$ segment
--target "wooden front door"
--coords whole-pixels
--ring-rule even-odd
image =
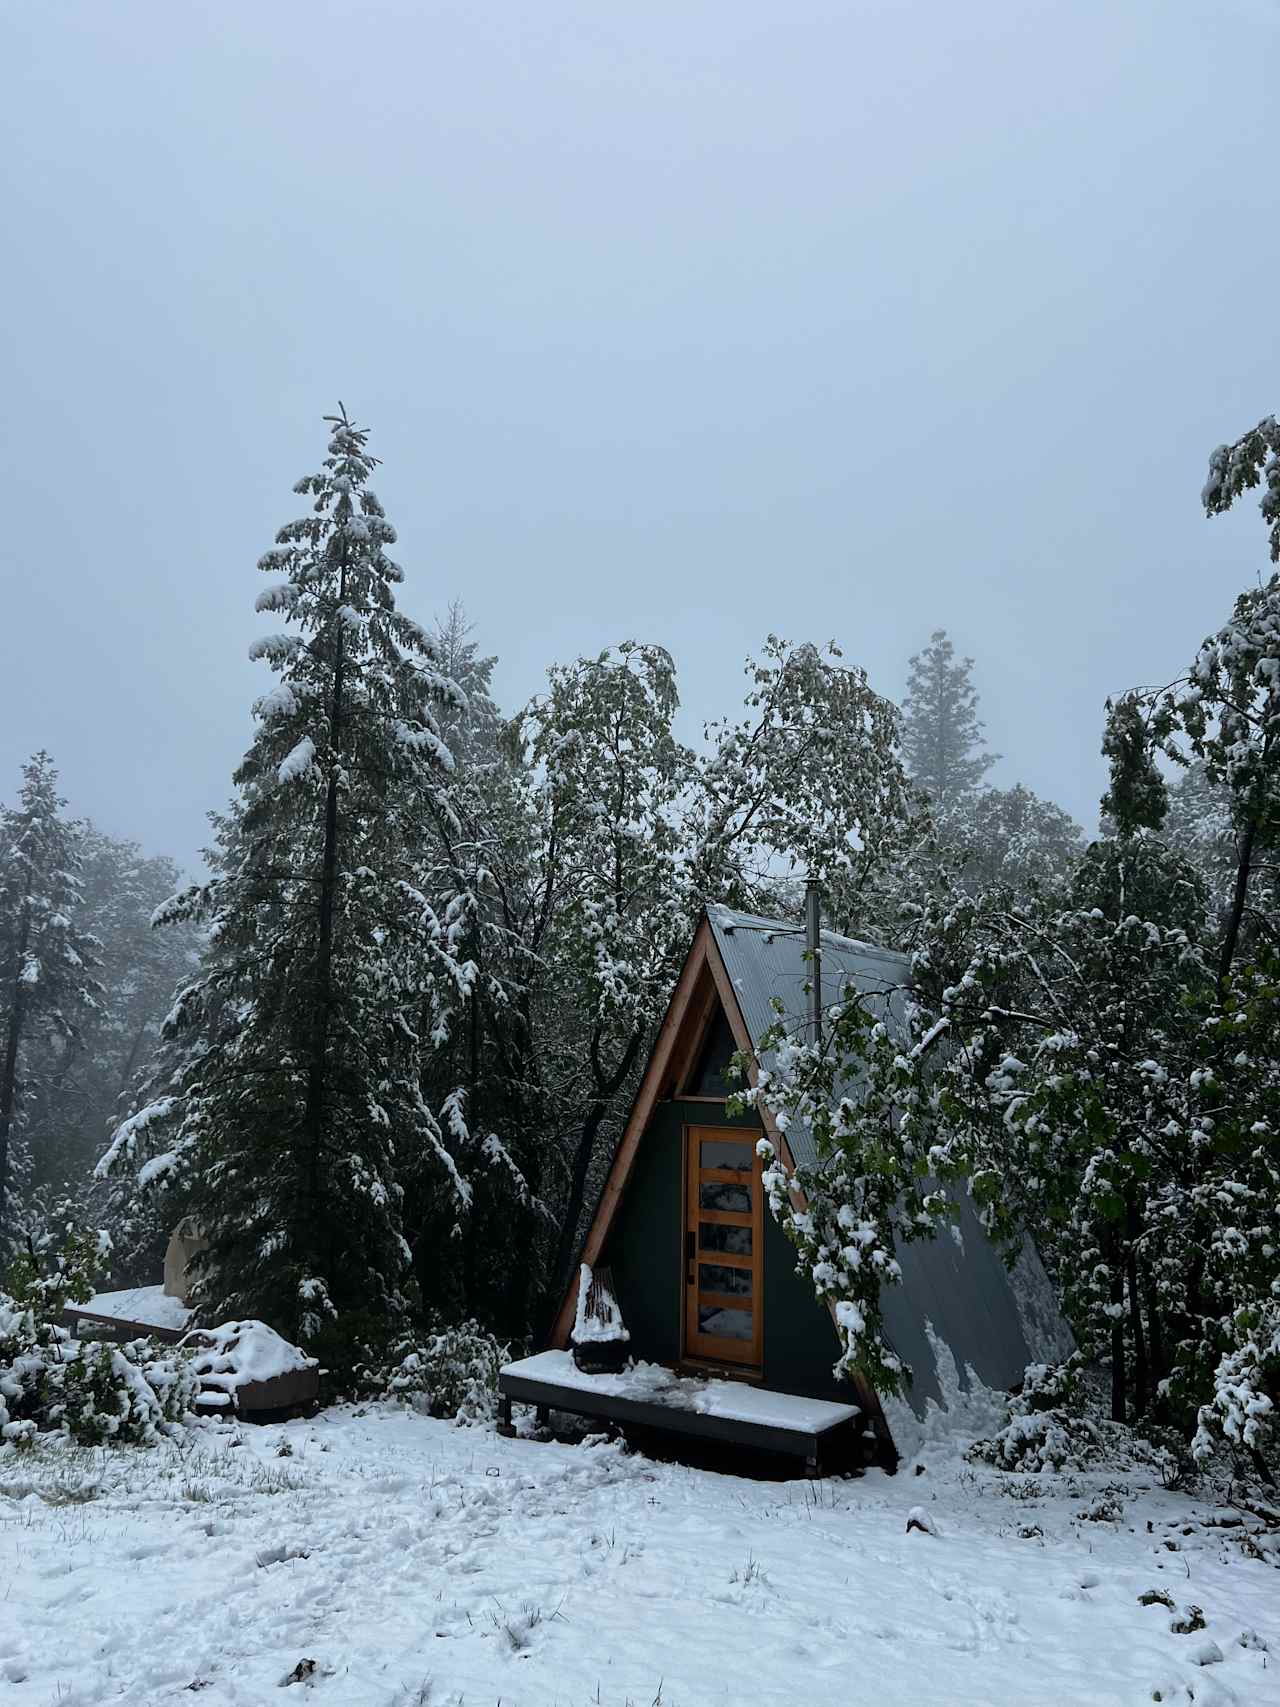
[[[686,1133],[685,1356],[759,1367],[762,1361],[761,1235],[762,1227],[761,1165],[752,1132],[721,1127],[688,1127]]]

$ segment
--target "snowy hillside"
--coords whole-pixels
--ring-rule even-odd
[[[341,1707],[708,1707],[721,1703],[990,1707],[1131,1707],[1150,1702],[1280,1703],[1280,1574],[1241,1552],[1238,1528],[1213,1527],[1213,1507],[1164,1490],[1146,1474],[1028,1479],[975,1470],[937,1438],[900,1475],[818,1483],[753,1481],[654,1462],[611,1445],[569,1447],[456,1428],[386,1404],[262,1429],[209,1423],[162,1449],[95,1452],[50,1448],[0,1461],[0,1700],[7,1707],[77,1707],[101,1702],[266,1704],[287,1681]],[[1153,1588],[1174,1603],[1139,1604]]]

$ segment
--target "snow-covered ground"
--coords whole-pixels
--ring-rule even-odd
[[[262,1429],[208,1422],[177,1446],[92,1453],[51,1448],[0,1458],[0,1707],[78,1707],[91,1702],[268,1704],[299,1667],[314,1698],[346,1707],[653,1707],[981,1704],[985,1707],[1280,1702],[1280,1571],[1243,1555],[1228,1529],[1205,1527],[1214,1506],[1166,1491],[1147,1473],[1026,1479],[968,1467],[938,1430],[899,1475],[817,1483],[756,1481],[651,1461],[607,1444],[566,1446],[461,1429],[385,1404]],[[1204,1629],[1177,1635],[1170,1626],[1190,1605],[1203,1609]],[[1165,1591],[1177,1609],[1138,1603],[1148,1589]],[[915,1506],[936,1533],[906,1527]]]

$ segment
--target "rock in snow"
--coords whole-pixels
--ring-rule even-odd
[[[934,1521],[925,1508],[917,1505],[911,1508],[907,1518],[906,1529],[908,1533],[915,1530],[937,1537],[940,1533]]]

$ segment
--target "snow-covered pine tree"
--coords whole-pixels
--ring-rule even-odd
[[[75,829],[61,814],[66,801],[57,794],[57,773],[47,752],[40,751],[25,765],[18,804],[0,810],[0,1050],[0,1256],[5,1254],[10,1228],[11,1141],[24,1092],[21,1072],[23,1047],[38,1030],[72,1037],[79,1019],[96,1004],[99,987],[92,974],[97,943],[75,922],[81,899],[79,845]]]
[[[541,1279],[536,1235],[548,1225],[551,1213],[540,1201],[542,1173],[555,1122],[547,1116],[544,1077],[548,1054],[535,1046],[532,1007],[549,919],[536,902],[539,810],[530,764],[491,696],[494,656],[481,654],[464,608],[457,600],[434,628],[442,669],[464,691],[465,707],[445,708],[441,726],[459,769],[449,796],[450,814],[435,813],[423,828],[421,887],[442,907],[466,919],[465,954],[474,967],[466,1003],[445,1044],[434,1050],[423,1087],[433,1105],[447,1111],[453,1149],[473,1191],[463,1247],[434,1234],[447,1229],[448,1205],[422,1180],[424,1190],[408,1192],[405,1208],[421,1234],[414,1251],[421,1290],[447,1315],[474,1315],[517,1339],[529,1331],[528,1307]]]
[[[441,708],[440,729],[459,768],[469,770],[473,763],[489,763],[499,745],[504,723],[492,696],[492,677],[497,655],[481,655],[478,643],[470,638],[475,628],[461,600],[453,600],[444,619],[436,618],[433,634],[441,668],[460,689],[464,698],[458,705]]]
[[[437,725],[439,710],[460,700],[426,631],[396,609],[394,589],[404,576],[386,552],[396,536],[368,482],[377,461],[366,449],[367,434],[342,412],[334,418],[324,467],[294,488],[312,499],[311,513],[283,528],[258,566],[272,577],[256,608],[281,615],[289,626],[254,643],[250,655],[269,664],[278,681],[254,706],[258,732],[235,776],[239,798],[219,825],[214,881],[177,895],[157,919],[208,918],[212,943],[201,975],[181,992],[164,1030],[176,1055],[169,1081],[118,1131],[102,1167],[140,1160],[148,1184],[174,1175],[208,1238],[197,1293],[209,1319],[260,1315],[295,1340],[313,1341],[339,1313],[360,1312],[366,1323],[391,1325],[412,1303],[412,1270],[400,1212],[407,1177],[432,1168],[459,1211],[468,1196],[441,1125],[420,1091],[424,1061],[468,991],[473,969],[458,951],[466,920],[437,914],[417,883],[422,822],[429,814],[449,815],[445,784],[454,763]]]
[[[951,641],[943,628],[932,633],[928,646],[909,660],[908,686],[903,706],[901,744],[908,773],[942,816],[975,792],[999,755],[987,752],[977,709],[978,697],[972,681],[973,658],[957,658]]]
[[[83,900],[76,916],[78,925],[97,940],[97,975],[102,988],[96,1008],[82,1019],[72,1036],[41,1031],[24,1051],[30,1093],[24,1105],[25,1143],[31,1154],[33,1188],[49,1199],[82,1192],[126,1093],[154,1045],[176,987],[195,972],[203,936],[194,926],[158,932],[149,928],[152,914],[183,880],[179,867],[168,858],[144,855],[136,843],[114,838],[84,819],[75,823]]]
[[[1065,882],[1085,848],[1084,833],[1067,812],[1019,783],[1008,789],[983,788],[960,800],[949,812],[941,833],[960,861],[959,884],[964,892],[976,896],[997,886],[1022,899],[1037,891],[1044,892]]]

